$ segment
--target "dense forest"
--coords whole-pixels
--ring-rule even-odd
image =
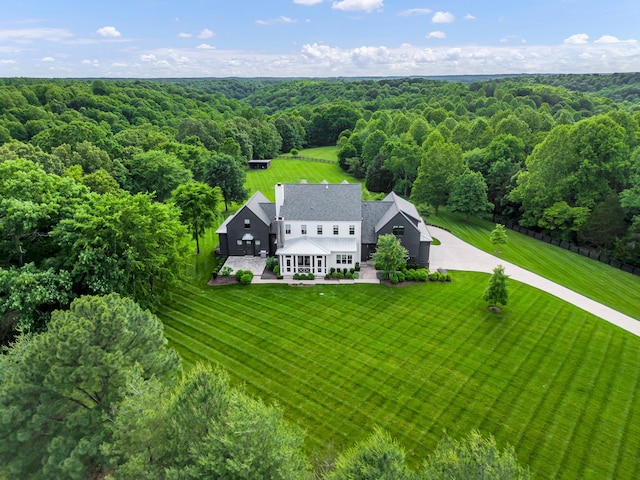
[[[339,165],[375,192],[395,191],[436,214],[444,206],[467,215],[493,215],[564,240],[608,252],[622,262],[640,266],[640,74],[562,75],[486,78],[452,81],[422,78],[361,79],[264,79],[84,80],[0,79],[0,344],[9,345],[20,333],[37,332],[66,340],[66,333],[46,327],[83,296],[116,294],[136,301],[134,306],[119,297],[94,301],[103,309],[120,308],[127,316],[140,317],[137,305],[153,310],[182,278],[188,237],[196,239],[213,223],[217,208],[244,201],[245,161],[255,158],[264,159],[310,146],[337,145]],[[28,366],[34,379],[51,366],[49,358],[30,358],[28,344],[55,342],[39,336],[23,337],[7,356],[3,381],[15,384]],[[133,377],[117,380],[121,399],[132,378],[146,379],[174,369],[173,361],[158,353],[161,364],[135,367],[135,357],[126,367]],[[98,459],[77,451],[68,467],[77,469],[79,478],[110,456],[102,450]],[[229,389],[224,380],[206,371],[198,388]],[[234,401],[225,406],[237,416],[242,408],[262,409],[231,393]],[[130,471],[136,471],[135,448],[126,453],[111,445],[113,456],[128,459]],[[126,424],[136,420],[130,411],[110,439],[132,435]],[[161,387],[135,397],[148,409]],[[44,446],[64,460],[67,445]],[[86,451],[106,439],[87,437]],[[15,421],[16,412],[4,412],[3,422]],[[55,476],[65,469],[58,464],[48,466]],[[109,404],[104,398],[91,399],[106,409]],[[173,416],[172,405],[156,415]],[[94,421],[80,416],[75,420],[89,426]],[[0,403],[16,400],[4,391]],[[25,458],[28,469],[37,459]],[[175,390],[189,387],[189,378]],[[8,459],[12,450],[0,451]]]

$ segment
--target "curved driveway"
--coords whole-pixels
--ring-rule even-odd
[[[549,293],[640,337],[640,321],[599,303],[538,275],[485,252],[461,240],[445,230],[429,225],[429,230],[434,237],[441,241],[441,245],[432,246],[430,250],[430,270],[441,268],[452,270],[470,271],[492,273],[494,268],[499,264],[504,266],[506,274],[511,278],[527,284]]]

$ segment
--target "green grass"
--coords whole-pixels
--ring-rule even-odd
[[[467,224],[462,216],[440,209],[439,215],[424,217],[426,222],[443,227],[451,231],[454,235],[486,252],[491,253],[500,258],[529,270],[621,312],[640,320],[640,277],[628,273],[570,251],[543,242],[511,230],[507,230],[509,244],[500,247],[501,253],[494,253],[496,247],[490,243],[489,236],[495,224],[473,217]]]
[[[325,180],[330,183],[340,183],[344,180],[354,183],[362,183],[345,172],[336,164],[297,160],[275,159],[271,161],[271,168],[263,170],[247,170],[247,176],[246,185],[250,192],[260,191],[268,198],[273,201],[274,199],[274,187],[276,183],[298,183],[302,180],[306,180],[310,183],[319,183]]]
[[[175,292],[174,301],[159,311],[171,343],[188,364],[206,360],[225,367],[237,382],[245,383],[249,392],[282,405],[287,418],[308,430],[306,448],[310,455],[322,455],[331,443],[339,451],[368,435],[376,425],[386,428],[406,448],[409,461],[417,465],[435,445],[445,430],[455,438],[475,429],[494,434],[500,443],[511,442],[521,462],[530,465],[535,478],[635,479],[640,476],[637,454],[640,444],[640,404],[639,399],[640,339],[541,291],[512,281],[510,289],[512,304],[500,314],[491,314],[480,298],[488,278],[487,274],[456,272],[453,284],[430,283],[398,288],[379,285],[295,287],[280,285],[208,287],[187,286]]]
[[[310,158],[315,158],[334,161],[337,162],[338,146],[326,146],[324,147],[318,147],[303,149],[299,151],[297,155]],[[285,154],[282,156],[290,156],[290,154]]]

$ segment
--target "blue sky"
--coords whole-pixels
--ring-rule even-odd
[[[272,1],[162,0],[3,0],[0,18],[0,76],[73,77],[253,77],[268,76],[283,77],[384,76],[519,73],[599,73],[640,71],[640,0],[539,0],[526,2],[479,0],[456,1],[390,0],[276,0]]]

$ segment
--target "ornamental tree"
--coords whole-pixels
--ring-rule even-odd
[[[406,248],[402,246],[399,240],[392,234],[388,234],[379,236],[376,251],[372,257],[374,264],[384,272],[385,278],[389,278],[390,274],[396,271],[405,264],[408,257],[408,252]]]
[[[489,282],[488,286],[483,295],[483,299],[489,303],[492,308],[497,308],[497,304],[506,305],[508,301],[508,294],[506,284],[508,277],[504,272],[504,268],[502,265],[498,265],[494,270]]]
[[[505,245],[508,243],[508,239],[505,226],[501,224],[496,224],[495,228],[491,231],[490,236],[490,240],[493,245],[497,248],[501,245]],[[500,250],[495,250],[498,251]]]

